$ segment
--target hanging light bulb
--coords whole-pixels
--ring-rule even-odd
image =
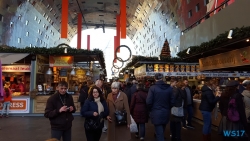
[[[189,47],[186,53],[187,54],[189,54],[190,50],[190,49]]]
[[[228,39],[232,39],[233,30],[230,30],[228,34],[228,38],[227,36]]]
[[[75,75],[76,75],[75,69],[73,68],[71,72],[69,73],[74,76]]]
[[[53,73],[50,67],[46,73],[48,75],[52,75]]]
[[[65,54],[67,54],[67,48],[65,48],[64,51]]]
[[[90,71],[88,70],[86,74],[86,76],[90,76]]]

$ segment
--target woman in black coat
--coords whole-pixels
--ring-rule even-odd
[[[224,141],[234,141],[238,140],[240,141],[244,141],[245,135],[241,136],[243,130],[246,133],[248,133],[247,128],[247,121],[245,112],[245,108],[243,100],[243,95],[239,93],[238,89],[239,87],[239,82],[234,80],[232,80],[227,83],[225,91],[223,92],[219,103],[219,107],[222,117],[221,121],[220,122],[219,128],[218,130],[221,135],[223,135],[223,137]],[[239,121],[235,122],[230,121],[228,118],[228,106],[231,98],[235,98],[237,107],[237,110],[239,114]],[[228,132],[229,131],[234,131],[237,133],[238,130],[239,132],[239,134],[240,136],[228,137],[224,135],[224,132]]]
[[[184,114],[184,110],[183,112],[183,116],[178,116],[171,114],[170,122],[170,126],[171,134],[172,135],[171,138],[172,141],[181,141],[181,124]],[[175,107],[184,107],[186,104],[186,96],[184,90],[185,92],[185,84],[182,82],[178,82],[176,86],[172,86],[173,88],[173,93],[175,101],[174,106]]]
[[[216,97],[214,94],[214,91],[217,85],[215,84],[217,83],[216,80],[210,79],[212,80],[208,80],[204,86],[203,86],[201,90],[202,92],[201,98],[201,102],[199,108],[200,112],[201,111],[203,118],[203,123],[204,121],[203,128],[202,132],[203,134],[203,141],[211,141],[211,127],[212,121],[211,114],[216,104],[219,100],[220,99],[220,95],[219,93]]]
[[[85,122],[84,124],[87,141],[99,141],[102,133],[102,129],[104,126],[104,118],[106,118],[107,117],[109,113],[108,109],[107,104],[103,96],[102,92],[98,87],[94,86],[90,89],[90,92],[88,98],[85,102],[84,105],[81,110],[81,114],[85,117]],[[89,126],[90,121],[97,123],[95,127],[93,126]]]

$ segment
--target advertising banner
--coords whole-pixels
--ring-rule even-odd
[[[238,49],[224,53],[219,54],[204,58],[199,59],[200,71],[216,69],[233,67],[239,66],[250,65],[250,46],[244,48]]]
[[[49,56],[49,63],[50,67],[72,67],[73,65],[74,60],[73,56]]]
[[[30,72],[30,65],[13,65],[11,66],[4,66],[0,67],[2,68],[2,72]]]
[[[193,72],[163,72],[162,74],[165,76],[170,76],[168,77],[175,76],[195,76],[202,75],[206,77],[250,77],[250,73],[209,73]],[[149,76],[153,76],[158,72],[147,72],[146,75]]]
[[[10,106],[10,113],[29,113],[29,106],[30,98],[26,97],[28,98],[12,98],[12,100]],[[0,112],[2,110],[3,106],[3,101],[0,101],[0,110],[1,108]]]

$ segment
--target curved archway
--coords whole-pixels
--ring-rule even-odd
[[[87,35],[90,35],[90,50],[97,48],[103,51],[105,60],[107,75],[108,79],[112,79],[112,75],[111,68],[113,64],[114,54],[114,37],[116,34],[116,30],[112,29],[105,29],[105,33],[104,34],[102,29],[92,29],[94,28],[90,29],[84,30],[82,32],[82,41],[81,43],[82,49],[87,49]],[[132,55],[136,54],[133,46],[134,46],[130,38],[128,37],[125,39],[121,39],[121,40],[120,44],[129,46],[132,52]],[[118,56],[123,59],[126,59],[129,54],[129,51],[126,50],[126,48],[121,48],[120,53],[118,53]],[[72,39],[70,42],[70,46],[76,48],[77,44],[77,33]],[[118,60],[116,64],[119,66],[123,63],[120,62]],[[126,66],[126,64],[123,65]]]

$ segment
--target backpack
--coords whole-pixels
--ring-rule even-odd
[[[240,120],[240,118],[237,105],[236,99],[237,98],[233,97],[231,98],[230,98],[228,106],[227,115],[228,120],[233,121],[231,122],[236,122]]]

